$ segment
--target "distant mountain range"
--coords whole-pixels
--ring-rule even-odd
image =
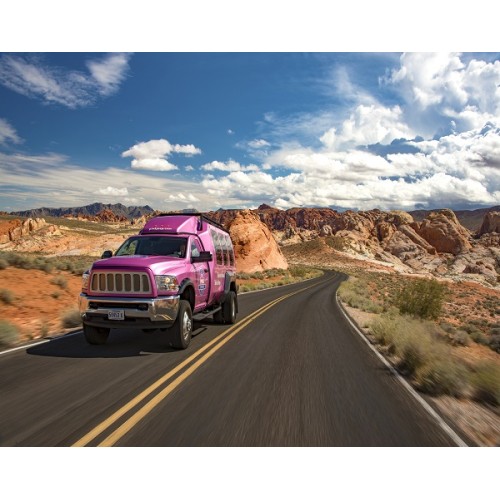
[[[94,216],[105,210],[109,210],[118,216],[122,216],[131,219],[140,217],[151,213],[155,210],[148,205],[140,207],[136,206],[126,206],[122,204],[112,204],[94,203],[92,204],[80,207],[58,208],[49,208],[45,207],[23,211],[11,212],[11,215],[34,218],[39,217],[44,217],[85,216]]]
[[[104,210],[111,210],[115,215],[133,219],[138,218],[144,215],[148,215],[155,211],[153,208],[147,205],[142,207],[132,206],[128,207],[122,204],[112,204],[95,203],[80,207],[58,208],[47,208],[45,207],[23,211],[11,212],[11,215],[22,217],[39,217],[90,216],[95,216]],[[485,214],[491,211],[500,211],[500,206],[494,206],[494,207],[471,210],[456,210],[454,211],[458,219],[463,226],[472,231],[478,231],[481,226]],[[432,210],[417,210],[408,212],[413,217],[415,221],[422,221]],[[335,212],[330,209],[307,209],[307,211],[313,211],[315,218],[324,216],[323,211],[325,210]],[[261,205],[258,210],[273,209],[267,205]],[[195,209],[186,209],[179,212],[195,212]],[[214,215],[221,212],[231,212],[220,208]]]

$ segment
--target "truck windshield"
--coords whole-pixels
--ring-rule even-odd
[[[186,258],[187,238],[172,237],[164,236],[141,236],[139,237],[132,237],[125,241],[115,254],[116,256],[139,255],[153,256],[154,255],[182,258]]]

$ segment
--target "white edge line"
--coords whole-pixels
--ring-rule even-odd
[[[53,341],[62,339],[81,334],[83,332],[80,330],[75,332],[64,334],[57,336],[49,338],[33,343],[23,345],[5,350],[0,352],[0,356],[9,353],[25,349],[26,350],[33,347],[47,343]]]
[[[469,447],[448,424],[444,420],[415,390],[397,371],[386,359],[372,344],[366,337],[364,334],[348,315],[340,301],[337,292],[336,294],[336,301],[340,310],[352,327],[369,347],[397,379],[401,384],[428,413],[436,420],[439,425],[459,447]]]

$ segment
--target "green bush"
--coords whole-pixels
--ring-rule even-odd
[[[444,300],[447,293],[447,287],[436,280],[416,279],[406,285],[401,292],[398,302],[398,306],[401,313],[424,319],[437,319],[440,315]]]
[[[14,325],[9,322],[4,320],[0,320],[0,348],[5,348],[10,346],[16,343],[19,339],[19,334],[17,329]]]
[[[492,362],[483,362],[475,367],[474,372],[471,378],[471,383],[474,390],[474,396],[477,400],[500,406],[500,365]]]
[[[0,258],[0,270],[6,269],[9,266],[8,261],[2,258]]]

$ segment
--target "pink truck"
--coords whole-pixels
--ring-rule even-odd
[[[200,320],[212,315],[216,323],[234,324],[238,310],[235,259],[232,243],[229,234],[219,225],[202,214],[162,214],[149,220],[138,235],[128,238],[113,255],[109,250],[83,274],[82,289],[79,299],[79,305],[85,338],[89,344],[105,344],[112,328],[137,328],[147,332],[159,329],[168,329],[169,345],[181,349],[187,348],[191,340],[194,319]]]

